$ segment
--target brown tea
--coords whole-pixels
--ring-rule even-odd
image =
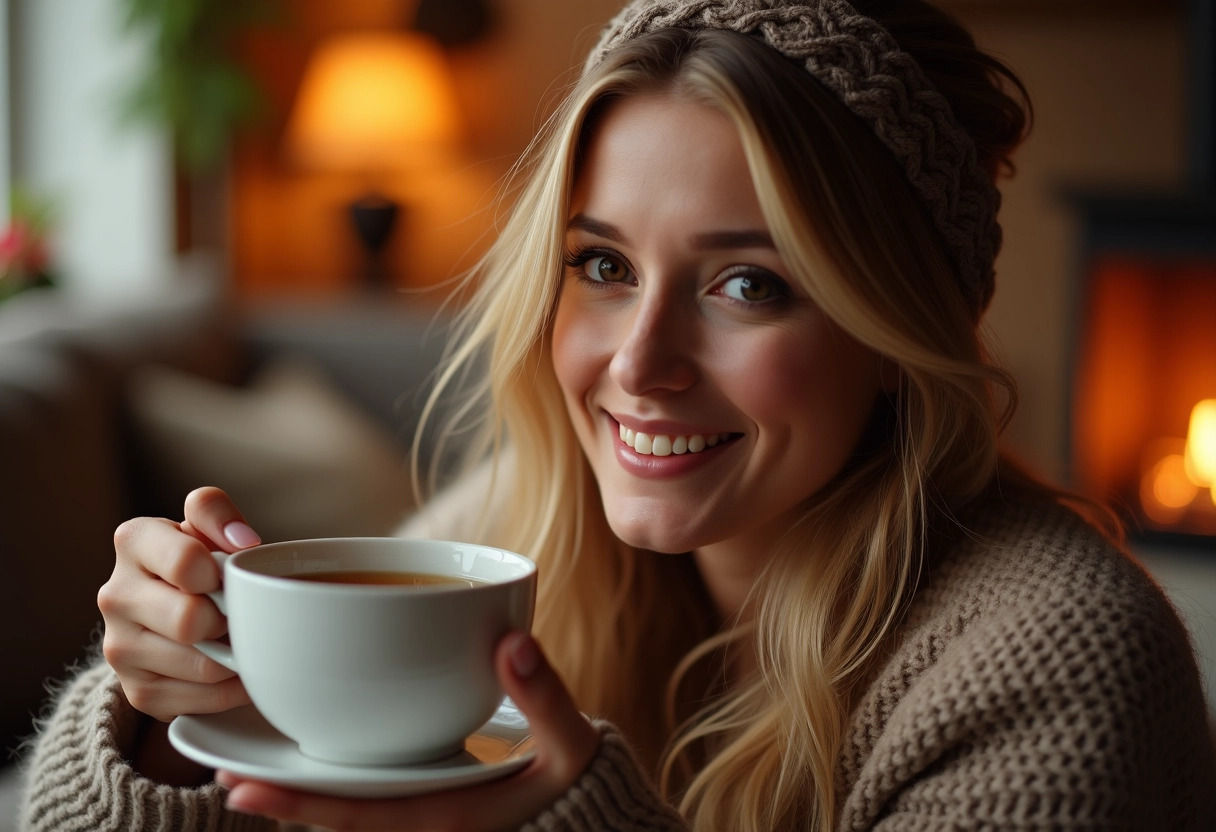
[[[458,586],[471,587],[485,582],[462,577],[398,571],[343,570],[339,571],[323,571],[293,574],[286,577],[312,582],[367,585],[398,585],[422,587],[446,587]]]

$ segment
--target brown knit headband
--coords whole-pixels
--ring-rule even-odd
[[[846,0],[806,0],[800,3],[777,0],[634,0],[609,23],[586,61],[586,73],[615,48],[639,35],[666,28],[727,30],[758,37],[784,55],[802,62],[808,72],[867,124],[894,155],[931,216],[953,260],[963,291],[978,315],[987,305],[994,290],[994,261],[1001,242],[1001,230],[996,220],[1001,196],[978,163],[975,143],[954,117],[948,101],[935,89],[914,59],[900,49],[891,35],[877,22],[860,14]]]

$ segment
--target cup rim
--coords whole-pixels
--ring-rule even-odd
[[[291,587],[293,591],[308,592],[375,594],[424,594],[428,596],[442,594],[494,591],[496,587],[505,587],[535,579],[538,565],[531,558],[500,547],[463,541],[385,536],[347,537],[304,538],[260,544],[228,555],[224,562],[225,579],[230,568],[244,580],[263,585],[280,588]],[[519,574],[502,580],[486,580],[472,586],[418,586],[383,584],[353,584],[301,581],[290,575],[275,575],[253,570],[240,563],[248,556],[276,549],[283,549],[304,544],[313,545],[330,543],[355,544],[411,541],[442,545],[447,544],[497,552],[523,567]]]

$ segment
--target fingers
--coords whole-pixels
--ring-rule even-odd
[[[260,538],[249,525],[243,515],[223,490],[213,487],[201,487],[187,494],[185,505],[185,519],[182,529],[222,551],[229,553],[260,544]]]
[[[168,722],[183,714],[199,714],[218,713],[251,703],[249,697],[239,679],[235,677],[216,683],[195,683],[143,673],[129,673],[119,678],[122,690],[131,706],[137,710],[163,722]]]
[[[108,663],[131,674],[141,674],[148,677],[171,678],[193,683],[212,684],[227,680],[237,675],[234,671],[214,661],[193,647],[174,642],[146,629],[131,626],[131,632],[118,634],[113,638],[107,636],[103,643],[103,651]]]
[[[391,800],[348,799],[296,791],[257,781],[249,781],[222,770],[216,773],[216,782],[230,789],[226,802],[227,808],[242,813],[266,817],[288,823],[297,823],[344,832],[402,832],[445,829],[490,830],[517,828],[528,816],[523,816],[516,822],[506,820],[510,815],[495,814],[495,806],[483,806],[479,812],[472,805],[476,800],[477,788],[422,797]]]
[[[488,830],[515,829],[550,806],[566,792],[592,760],[599,744],[599,735],[578,710],[562,682],[529,635],[517,633],[502,639],[495,656],[500,683],[532,724],[538,754],[533,764],[514,776],[475,786],[399,800],[353,800],[300,792],[260,782],[246,780],[228,772],[218,771],[216,781],[230,789],[226,805],[235,811],[269,817],[281,821],[309,824],[347,832],[367,832],[447,829]]]
[[[578,709],[561,679],[544,657],[537,642],[527,633],[512,633],[500,642],[496,655],[498,677],[506,693],[529,721],[538,751],[538,762],[547,779],[564,790],[578,778],[592,759],[599,745],[599,734]]]
[[[99,591],[98,604],[108,628],[121,628],[129,624],[148,629],[179,644],[192,644],[201,640],[218,638],[227,632],[226,620],[212,601],[204,595],[189,594],[151,576],[125,581],[112,579]]]
[[[211,555],[209,545],[184,532],[180,525],[169,520],[158,518],[138,518],[122,523],[115,532],[116,567],[112,581],[122,586],[139,577],[127,570],[134,568],[188,593],[202,593],[217,590],[220,585],[220,568]]]
[[[348,800],[300,792],[254,781],[244,781],[226,772],[219,771],[216,777],[217,782],[231,789],[225,802],[228,809],[244,813],[263,816],[290,823],[298,822],[342,832],[368,832],[372,830],[420,829],[425,827],[414,825],[419,821],[402,811],[404,805],[396,801]]]
[[[134,708],[161,721],[169,721],[183,713],[214,713],[248,703],[249,698],[240,681],[233,672],[207,657],[192,646],[178,643],[124,618],[107,624],[103,641],[103,652],[107,661],[114,670],[126,697]]]
[[[220,637],[227,632],[227,621],[206,594],[221,587],[221,570],[211,553],[215,548],[229,553],[261,542],[225,493],[217,488],[197,489],[187,497],[183,524],[160,518],[140,518],[123,523],[115,532],[115,570],[98,592],[98,606],[106,623],[103,650],[132,706],[164,722],[184,713],[213,713],[248,703],[248,695],[233,673],[189,646],[196,642]]]

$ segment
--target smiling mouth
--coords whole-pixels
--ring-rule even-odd
[[[675,436],[663,434],[652,434],[637,432],[618,423],[620,440],[639,455],[666,456],[698,453],[723,443],[732,441],[743,434],[732,433],[697,434]]]

